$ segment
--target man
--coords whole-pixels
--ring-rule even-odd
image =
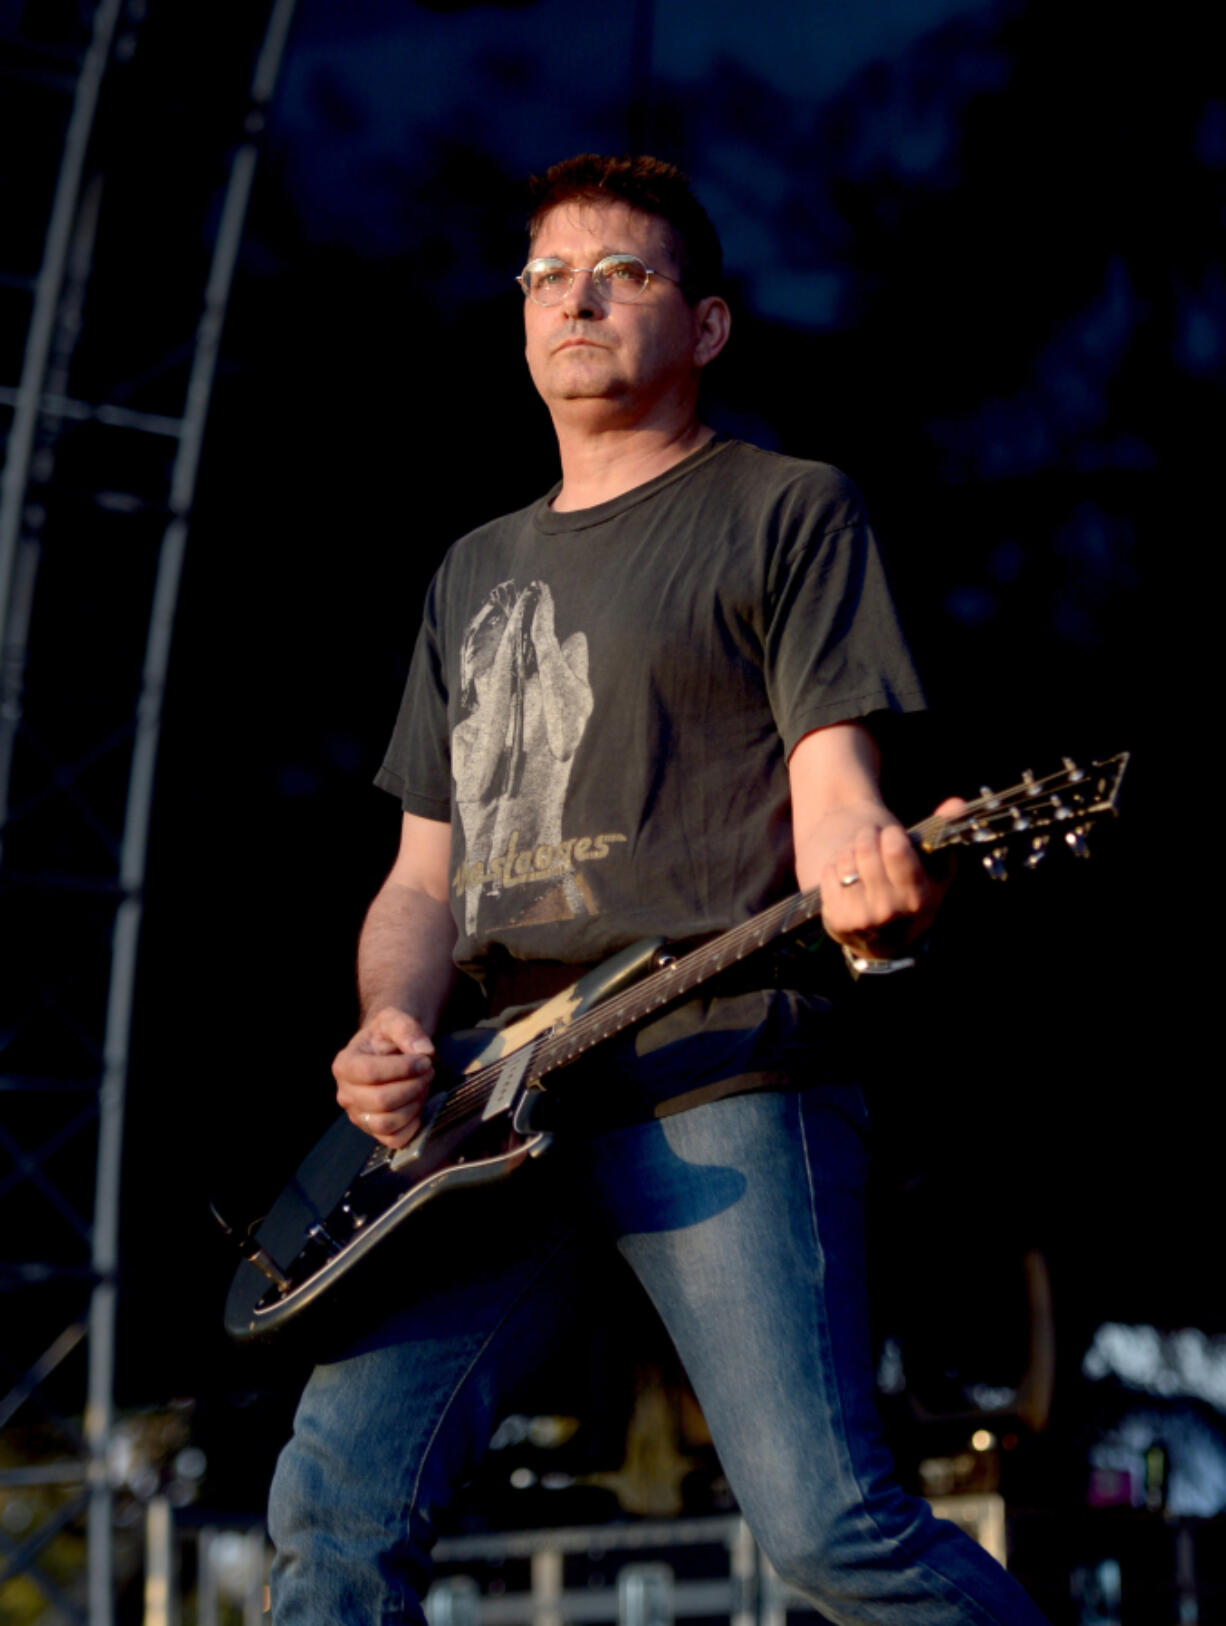
[[[539,998],[644,935],[683,941],[733,925],[799,885],[821,888],[824,927],[861,971],[893,970],[929,924],[940,894],[879,794],[872,716],[923,704],[855,491],[837,472],[717,438],[698,416],[699,379],[729,339],[717,238],[681,175],[655,160],[582,157],[554,167],[539,184],[523,286],[527,362],[557,432],[563,478],[549,497],[460,541],[433,582],[399,723],[380,778],[404,809],[399,854],[366,919],[358,956],[363,1025],[334,1062],[339,1105],[381,1145],[401,1148],[413,1138],[432,1076],[432,1040],[458,964],[482,977],[499,1009]],[[480,1246],[465,1249],[459,1208],[387,1283],[387,1319],[311,1378],[273,1488],[274,1606],[280,1626],[418,1617],[436,1518],[473,1467],[519,1378],[566,1329],[576,1281],[592,1280],[615,1245],[650,1293],[687,1367],[738,1502],[775,1567],[836,1622],[1040,1622],[1032,1603],[977,1547],[896,1486],[877,1420],[863,1283],[864,1107],[832,1047],[821,1059],[831,1014],[823,1001],[754,976],[752,964],[711,998],[694,998],[611,1048],[558,1109],[570,1134],[538,1171],[482,1198]]]

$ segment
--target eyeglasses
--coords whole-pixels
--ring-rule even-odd
[[[653,276],[680,285],[677,279],[647,267],[639,257],[626,253],[614,253],[605,256],[592,268],[575,268],[556,258],[548,257],[531,260],[516,279],[525,295],[539,305],[554,306],[563,302],[572,288],[575,276],[582,271],[587,271],[600,298],[625,304],[639,299],[646,290]]]

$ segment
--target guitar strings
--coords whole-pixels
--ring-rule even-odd
[[[810,920],[821,908],[818,889],[789,896],[719,937],[717,950],[706,944],[681,957],[672,967],[661,969],[578,1017],[562,1033],[537,1035],[525,1073],[538,1061],[545,1063],[540,1070],[544,1074],[575,1058],[603,1037],[602,1029],[618,1030],[649,1014],[653,1008],[687,992],[712,975],[760,950],[784,929],[793,913]],[[470,1106],[483,1105],[496,1086],[505,1058],[478,1070],[451,1092],[435,1121],[440,1127],[468,1114]]]
[[[533,1042],[534,1053],[524,1073],[536,1062],[544,1062],[540,1072],[547,1073],[575,1059],[604,1035],[598,1030],[627,1027],[673,996],[681,996],[709,976],[748,957],[781,933],[788,916],[796,909],[802,922],[820,912],[820,890],[815,887],[804,893],[792,894],[720,936],[716,953],[707,944],[680,958],[672,967],[661,969],[575,1019],[562,1033],[539,1035]],[[505,1058],[479,1069],[451,1092],[434,1122],[440,1128],[450,1124],[479,1105],[483,1108],[497,1085]],[[987,799],[969,805],[954,821],[934,815],[908,830],[908,834],[927,840],[946,826],[969,818]],[[703,975],[688,981],[699,962],[703,962]],[[655,992],[666,989],[657,1002]]]
[[[815,888],[788,897],[719,936],[715,945],[703,945],[576,1018],[560,1033],[547,1032],[534,1038],[524,1075],[539,1061],[542,1075],[570,1062],[601,1039],[640,1020],[658,1006],[690,991],[704,980],[756,953],[793,923],[789,918],[795,911],[801,924],[820,913],[820,891]],[[1051,800],[1053,785],[1080,783],[1066,770],[1039,780],[1024,781],[1002,792],[986,791],[954,816],[931,815],[909,828],[907,834],[932,853],[960,839],[986,814],[997,819],[1020,803]],[[450,1092],[434,1123],[441,1127],[469,1114],[470,1107],[484,1106],[496,1088],[507,1057],[481,1067]],[[1114,760],[1095,764],[1083,778],[1089,781],[1097,770],[1114,764]]]

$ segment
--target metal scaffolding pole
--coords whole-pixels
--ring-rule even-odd
[[[37,541],[22,547],[22,522],[37,427],[41,416],[61,296],[77,217],[85,165],[104,77],[121,11],[122,0],[101,0],[95,12],[92,37],[79,74],[46,237],[3,468],[0,472],[0,843],[7,815],[13,744],[20,721],[25,649],[31,615],[38,555]]]
[[[89,1447],[91,1492],[89,1530],[91,1626],[109,1626],[112,1589],[111,1558],[112,1495],[107,1470],[107,1449],[113,1424],[114,1358],[121,1152],[132,1011],[153,789],[167,670],[193,497],[223,326],[258,157],[258,142],[281,63],[296,0],[275,0],[253,78],[245,141],[235,153],[210,268],[171,483],[170,518],[161,545],[139,698],[120,864],[121,900],[115,918],[104,1049],[93,1255],[98,1284],[91,1299],[86,1434]]]
[[[61,986],[51,985],[32,1001],[38,970],[10,985],[0,1017],[0,1149],[0,1200],[10,1202],[22,1181],[63,1228],[68,1245],[57,1253],[35,1222],[19,1246],[44,1247],[42,1260],[7,1259],[0,1271],[0,1289],[45,1294],[15,1347],[25,1350],[7,1396],[0,1387],[0,1430],[27,1405],[43,1413],[59,1446],[57,1457],[0,1469],[0,1487],[55,1490],[59,1503],[16,1543],[0,1534],[0,1591],[19,1573],[32,1577],[56,1618],[112,1626],[115,1603],[113,1448],[115,1441],[115,1346],[120,1248],[120,1173],[133,1006],[153,792],[171,644],[210,399],[267,110],[282,61],[297,0],[269,0],[237,144],[229,160],[212,254],[195,329],[181,417],[71,399],[68,374],[85,285],[91,272],[102,175],[91,140],[110,62],[124,54],[115,48],[125,0],[98,0],[88,47],[81,56],[16,388],[0,387],[0,407],[12,408],[0,508],[0,859],[11,923],[3,928],[20,955],[25,947],[11,916],[39,912],[24,899],[52,897],[98,964],[87,983],[106,995],[84,1022]],[[30,659],[30,636],[50,648],[58,619],[39,610],[55,574],[37,508],[57,497],[55,448],[68,427],[94,424],[138,440],[172,438],[176,447],[166,483],[152,499],[132,500],[131,512],[166,516],[155,550],[146,555],[153,578],[138,689],[129,719],[82,749],[56,695],[55,728],[39,737],[28,720],[40,703],[38,667]],[[47,1566],[43,1555],[85,1516],[85,1575],[68,1587]],[[96,1130],[91,1214],[82,1211],[80,1149],[75,1182],[57,1187],[55,1158]],[[87,1372],[83,1429],[58,1399],[41,1400],[53,1380],[62,1388],[84,1341]],[[40,998],[68,1035],[60,1055],[21,1041]],[[76,533],[52,522],[62,596],[67,569],[93,542],[92,522]],[[38,839],[38,825],[57,796],[77,821],[76,846]],[[98,803],[87,776],[100,761],[122,768],[130,742],[124,798]],[[83,1046],[86,1059],[69,1078],[64,1057]],[[43,670],[72,661],[66,647]],[[70,1308],[54,1321],[66,1290]]]

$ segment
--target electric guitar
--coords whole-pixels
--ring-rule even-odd
[[[551,1136],[532,1127],[532,1109],[551,1076],[597,1046],[688,996],[723,972],[816,921],[822,903],[817,888],[791,896],[685,954],[672,955],[663,938],[644,939],[609,959],[532,1012],[500,1031],[470,1031],[437,1041],[434,1084],[416,1138],[401,1150],[386,1149],[342,1117],[311,1151],[245,1247],[224,1308],[226,1329],[238,1341],[252,1340],[274,1332],[312,1305],[409,1216],[445,1191],[503,1179],[546,1148]],[[918,850],[930,855],[955,847],[978,848],[989,875],[1003,880],[1009,853],[1021,846],[1026,866],[1034,867],[1059,835],[1077,856],[1087,856],[1086,832],[1096,819],[1115,810],[1127,752],[1082,769],[1066,758],[1063,770],[1039,780],[1029,774],[1006,792],[985,791],[958,815],[930,816],[907,832]]]

